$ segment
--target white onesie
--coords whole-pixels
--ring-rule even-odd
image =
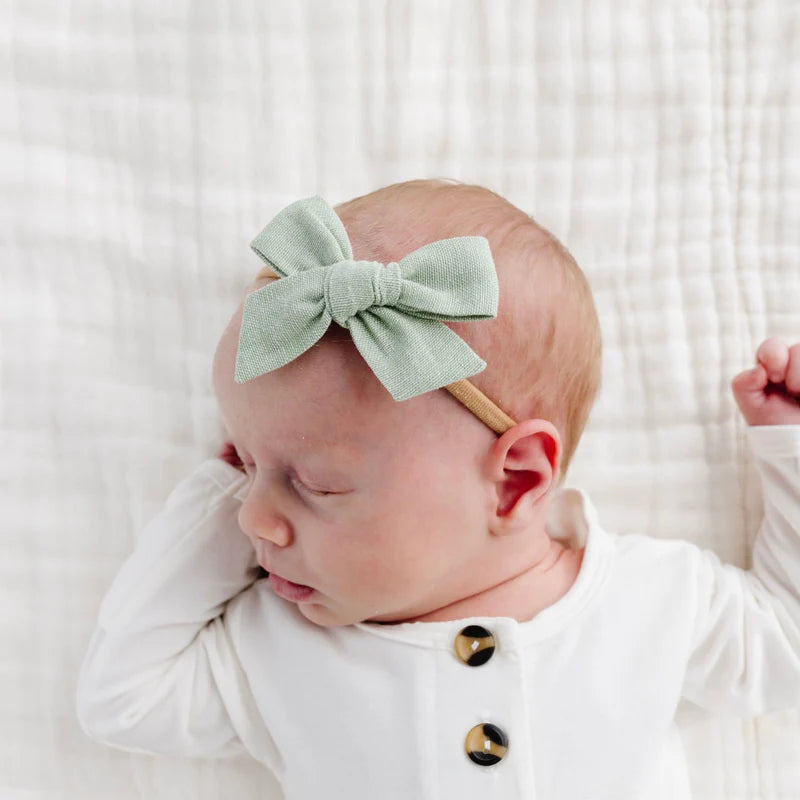
[[[260,574],[250,543],[237,526],[237,513],[246,490],[246,476],[219,458],[204,461],[172,491],[163,510],[150,522],[107,593],[79,678],[77,710],[84,731],[99,742],[140,752],[222,757],[245,749],[275,774],[288,800],[453,800],[484,799],[603,800],[689,798],[687,771],[674,716],[681,696],[712,710],[748,716],[800,705],[800,425],[749,427],[746,431],[762,481],[765,512],[749,572],[721,563],[715,554],[687,542],[605,532],[585,491],[564,488],[552,499],[548,528],[552,536],[586,549],[578,579],[561,599],[525,623],[505,617],[475,617],[454,621],[319,627],[303,618],[295,605],[274,595]]]

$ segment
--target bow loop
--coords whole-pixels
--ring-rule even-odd
[[[359,313],[373,307],[390,306],[396,304],[400,296],[403,281],[399,266],[395,261],[384,266],[381,262],[369,261],[341,261],[327,268],[324,283],[324,296],[326,309],[334,321],[343,327],[349,328],[349,320]]]
[[[242,383],[293,361],[317,342],[333,322],[349,329],[354,343],[370,368],[396,400],[405,400],[481,372],[487,365],[442,320],[476,320],[496,317],[498,301],[498,282],[488,240],[477,236],[453,237],[424,245],[397,262],[355,261],[344,226],[335,211],[319,196],[302,199],[281,210],[251,243],[251,247],[280,277],[245,297],[236,363],[235,381]]]

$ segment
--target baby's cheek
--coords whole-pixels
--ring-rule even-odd
[[[386,585],[386,581],[391,578],[391,571],[387,568],[381,553],[381,543],[376,540],[370,540],[370,536],[358,537],[359,541],[346,541],[344,536],[334,535],[329,538],[329,545],[317,553],[315,571],[321,570],[328,580],[335,581],[339,590],[350,595],[357,586],[357,593],[368,595]]]

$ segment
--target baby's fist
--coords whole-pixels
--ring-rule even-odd
[[[800,342],[788,347],[781,339],[771,337],[762,342],[756,353],[757,366],[753,369],[742,372],[735,376],[730,384],[737,404],[748,424],[758,426],[800,424]]]

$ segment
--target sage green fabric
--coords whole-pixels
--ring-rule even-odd
[[[300,199],[280,211],[251,242],[252,249],[281,277],[250,293],[245,299],[235,369],[235,380],[240,384],[285,365],[314,345],[333,322],[347,329],[364,359],[395,400],[408,399],[481,372],[487,365],[469,346],[440,320],[464,321],[492,318],[498,314],[498,279],[487,238],[475,236],[455,237],[426,244],[397,262],[356,261],[342,220],[321,196]]]

